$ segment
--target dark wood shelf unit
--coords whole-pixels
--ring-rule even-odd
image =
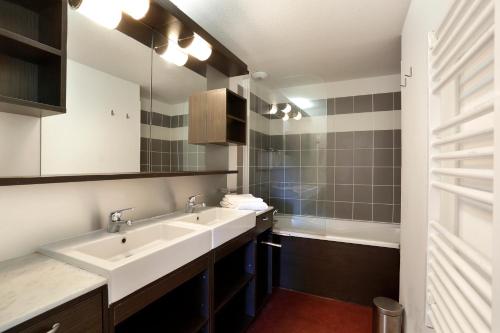
[[[216,289],[218,289],[218,294],[215,295],[215,307],[214,312],[216,313],[228,303],[239,291],[247,286],[251,282],[254,277],[254,275],[246,273],[247,274],[232,276],[219,276],[216,282]]]
[[[255,229],[252,229],[247,232],[216,248],[213,252],[214,257],[213,276],[213,316],[214,320],[213,325],[215,332],[242,332],[246,329],[253,319],[255,315],[255,242],[254,237]]]
[[[227,143],[231,143],[239,145],[245,145],[246,143],[246,124],[245,122],[241,122],[228,117],[227,123],[226,134],[226,141]]]
[[[268,242],[272,241],[272,230],[270,229],[257,236],[256,261],[256,296],[255,300],[256,312],[259,312],[264,307],[272,293],[273,288],[272,273],[272,254],[273,248],[268,245],[261,243],[265,241]]]
[[[115,326],[115,333],[125,333],[158,332],[162,331],[174,333],[196,333],[208,326],[209,320],[209,296],[208,271],[204,271],[179,285],[160,298],[152,302]]]
[[[0,62],[2,66],[0,73],[0,112],[4,112],[36,117],[47,116],[64,113],[66,100],[66,52],[67,26],[67,0],[40,0],[36,1],[22,0],[0,0]]]
[[[191,96],[189,100],[189,144],[227,144],[246,145],[247,116],[247,100],[227,88],[223,88],[196,93]]]
[[[253,310],[249,308],[247,300],[252,292],[250,286],[248,286],[239,292],[219,312],[215,314],[215,333],[237,333],[246,331],[254,319]]]

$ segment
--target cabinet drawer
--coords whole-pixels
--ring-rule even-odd
[[[269,229],[273,227],[273,220],[274,216],[272,211],[271,211],[256,217],[256,235],[259,235]]]
[[[61,309],[39,320],[35,319],[28,324],[28,326],[15,331],[22,333],[44,333],[48,332],[53,333],[99,333],[103,332],[103,325],[102,296],[100,292],[75,304],[61,306]],[[60,325],[58,329],[54,328],[56,324]]]

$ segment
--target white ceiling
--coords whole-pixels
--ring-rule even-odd
[[[171,0],[183,11],[249,65],[251,71],[267,71],[270,75],[268,83],[275,88],[400,73],[400,34],[410,0]]]
[[[151,49],[118,31],[114,30],[108,30],[99,26],[73,10],[69,10],[68,17],[68,57],[78,62],[123,79],[140,84],[142,97],[149,97],[151,82]],[[206,79],[185,67],[179,67],[166,62],[154,52],[153,57],[153,98],[171,104],[185,102],[193,92],[206,90]]]

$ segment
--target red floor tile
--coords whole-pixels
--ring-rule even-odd
[[[281,289],[277,289],[266,306],[248,331],[250,333],[338,333],[370,333],[371,329],[372,311],[370,307],[363,306],[315,296]]]

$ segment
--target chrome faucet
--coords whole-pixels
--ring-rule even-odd
[[[201,196],[201,194],[197,194],[189,197],[185,208],[185,213],[194,213],[195,209],[198,208],[202,207],[206,207],[205,203],[197,204],[196,203],[196,198]]]
[[[130,226],[134,223],[130,220],[122,220],[122,213],[126,211],[132,211],[135,209],[133,208],[127,208],[125,209],[118,210],[110,213],[110,219],[108,223],[107,231],[110,233],[116,233],[120,231],[122,225],[126,224],[126,225]]]

